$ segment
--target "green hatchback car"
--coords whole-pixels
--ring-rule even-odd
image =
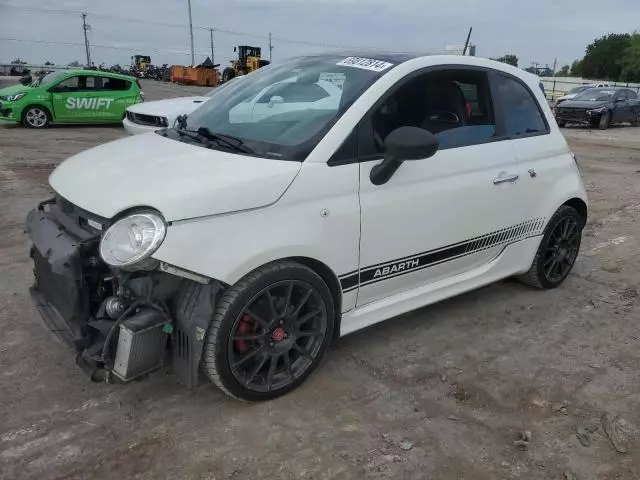
[[[120,123],[125,115],[125,110],[128,106],[142,102],[144,95],[137,79],[129,76],[93,70],[67,70],[50,73],[28,85],[14,85],[0,90],[0,120],[21,122],[28,128],[42,128],[51,123]]]

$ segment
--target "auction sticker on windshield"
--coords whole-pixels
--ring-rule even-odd
[[[359,57],[348,57],[343,60],[337,63],[337,65],[342,66],[346,66],[364,69],[377,72],[381,72],[389,68],[394,65],[391,63],[382,61],[374,59]]]

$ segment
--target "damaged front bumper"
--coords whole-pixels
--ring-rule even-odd
[[[555,116],[558,123],[568,123],[588,126],[598,123],[603,112],[599,110],[592,110],[573,108],[569,108],[557,107]]]
[[[30,253],[34,266],[34,284],[30,291],[33,302],[48,329],[65,345],[76,353],[76,362],[94,381],[129,382],[170,363],[182,382],[191,387],[199,383],[199,365],[205,339],[220,285],[216,281],[206,285],[163,272],[127,272],[111,269],[99,256],[98,249],[102,230],[108,226],[108,221],[90,215],[58,197],[43,203],[29,213],[26,223],[26,230],[32,242]]]

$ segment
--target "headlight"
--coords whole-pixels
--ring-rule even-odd
[[[598,108],[590,110],[587,111],[588,114],[596,114],[604,112],[606,109],[606,107],[601,107],[599,108]]]
[[[126,217],[119,220],[109,227],[101,239],[100,248],[100,254],[103,260],[108,264],[115,267],[124,268],[135,266],[152,255],[159,247],[165,237],[166,229],[164,221],[158,214],[151,212],[139,212]]]
[[[27,94],[25,93],[20,93],[18,94],[8,95],[0,97],[2,100],[7,101],[16,101],[22,98]]]

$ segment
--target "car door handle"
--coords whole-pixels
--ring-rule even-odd
[[[509,174],[505,172],[502,172],[499,176],[493,179],[493,180],[494,185],[499,185],[505,183],[511,183],[515,182],[519,179],[519,175],[517,174]]]

